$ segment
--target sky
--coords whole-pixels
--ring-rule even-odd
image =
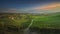
[[[52,9],[56,9],[55,8],[60,6],[60,0],[0,0],[0,13],[41,13],[46,12],[44,13],[54,11],[56,12],[57,10],[58,9],[54,10]],[[59,11],[58,10],[58,12],[59,12]]]

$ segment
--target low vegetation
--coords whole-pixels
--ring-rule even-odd
[[[23,14],[15,13],[17,14],[13,13],[11,14],[0,14],[0,28],[1,34],[3,33],[4,34],[4,33],[8,34],[12,31],[13,32],[10,34],[17,34],[17,33],[20,34],[18,33],[24,34],[22,33],[23,31],[23,30],[27,28],[33,19],[33,23],[30,28],[31,29],[35,30],[33,29],[36,28],[38,29],[36,30],[40,29],[40,30],[44,29],[42,30],[47,29],[51,29],[52,31],[52,28],[54,32],[54,29],[57,29],[56,32],[59,28],[60,30],[60,14],[59,13],[51,14],[40,14],[42,15],[38,14],[33,15],[35,14]],[[12,33],[14,32],[16,32],[16,33]],[[40,32],[40,31],[39,30],[39,32]]]

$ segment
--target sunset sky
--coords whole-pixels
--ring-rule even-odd
[[[59,12],[60,10],[59,11],[60,5],[60,1],[58,0],[0,0],[0,13],[44,13],[48,12],[46,13],[51,12]]]

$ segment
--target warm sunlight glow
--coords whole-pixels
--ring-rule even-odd
[[[40,7],[35,8],[35,9],[40,10],[48,10],[55,9],[55,8],[60,6],[60,4],[55,3],[55,4],[48,5]]]

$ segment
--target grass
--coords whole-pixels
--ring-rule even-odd
[[[38,28],[45,28],[56,29],[54,28],[59,29],[60,29],[60,14],[58,13],[54,14],[50,14],[46,15],[39,15],[27,14],[1,14],[0,17],[0,25],[1,23],[0,28],[2,27],[3,29],[7,29],[8,27],[12,25],[13,26],[14,26],[19,29],[22,27],[23,29],[28,27],[28,26],[31,22],[31,20],[33,20],[33,24],[32,24],[31,28],[37,27]],[[11,28],[13,28],[12,26]]]
[[[44,28],[42,27],[49,27],[47,28],[51,27],[55,27],[60,28],[60,27],[56,27],[59,26],[60,26],[59,23],[60,25],[60,15],[58,14],[51,15],[49,16],[50,15],[44,16],[46,15],[39,16],[41,15],[35,16],[37,15],[32,15],[28,14],[30,15],[26,14],[25,15],[23,14],[24,15],[20,14],[14,14],[10,15],[9,13],[9,15],[5,14],[5,16],[1,16],[0,20],[0,24],[2,22],[9,25],[10,23],[10,25],[21,26],[21,24],[24,24],[22,23],[26,24],[30,24],[31,20],[34,20],[34,22],[32,26],[32,27],[35,26],[40,28],[40,27]],[[4,15],[3,13],[2,15]],[[9,19],[9,17],[10,17],[10,18]],[[27,23],[28,22],[30,23]]]

